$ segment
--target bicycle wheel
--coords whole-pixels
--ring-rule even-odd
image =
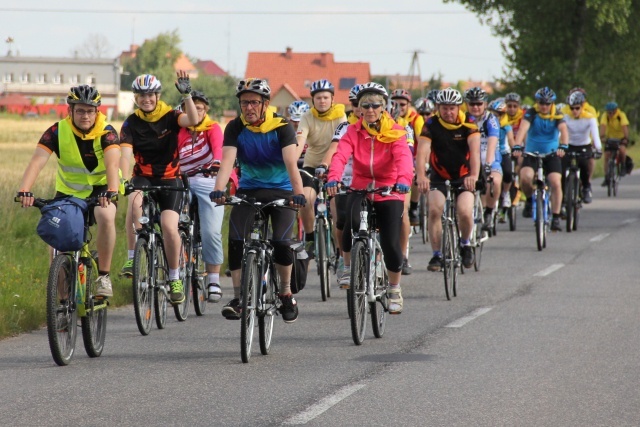
[[[207,304],[207,298],[208,300],[206,277],[207,277],[206,266],[202,256],[202,241],[197,241],[194,245],[192,259],[193,257],[192,273],[191,277],[193,298],[193,303],[196,315],[200,316],[204,315]]]
[[[349,305],[350,311],[350,319],[352,336],[353,340],[356,345],[361,345],[364,339],[366,326],[366,312],[367,302],[366,298],[367,276],[367,266],[369,262],[367,258],[367,250],[363,241],[356,241],[352,248],[350,292],[349,293],[350,301]]]
[[[541,252],[545,244],[545,239],[544,202],[543,192],[539,190],[536,190],[535,195],[536,201],[535,224],[537,247]]]
[[[517,208],[520,202],[520,193],[514,181],[510,189],[510,193],[512,204],[507,210],[507,212],[509,223],[509,227],[510,231],[515,231],[517,224]]]
[[[574,173],[570,173],[566,180],[564,192],[565,199],[566,221],[566,231],[569,232],[573,231],[575,216],[575,208],[577,201],[575,198],[576,196],[574,189],[576,184],[575,180],[577,178]]]
[[[451,300],[453,296],[453,281],[455,266],[455,259],[453,250],[453,236],[452,225],[448,221],[444,221],[443,228],[442,243],[443,265],[444,278],[445,292],[447,300]]]
[[[428,211],[427,198],[425,194],[421,194],[419,201],[419,207],[420,225],[422,240],[425,245],[428,241]]]
[[[607,186],[607,197],[611,197],[614,191],[615,181],[615,169],[616,167],[615,160],[612,160],[616,154],[617,153],[611,153],[611,158],[608,163],[607,178],[608,185]]]
[[[458,271],[463,272],[463,266],[461,261],[461,257],[459,245],[459,238],[460,234],[458,226],[457,220],[454,213],[453,215],[454,219],[451,230],[452,234],[451,245],[453,252],[453,257],[452,282],[452,286],[453,296],[456,297],[457,295],[457,287]]]
[[[152,283],[151,271],[150,267],[151,263],[148,244],[145,237],[139,236],[136,242],[133,261],[133,278],[132,282],[133,290],[133,299],[136,322],[139,330],[142,335],[148,335],[151,329],[152,309],[154,302],[154,295]]]
[[[266,287],[262,289],[261,304],[261,310],[258,314],[259,337],[260,349],[262,355],[268,355],[272,339],[274,322],[276,314],[277,290],[279,287],[279,277],[273,263],[268,271],[268,279]]]
[[[179,257],[179,266],[180,274],[183,284],[183,292],[185,297],[183,302],[178,304],[172,304],[177,321],[185,321],[188,316],[191,294],[191,275],[192,271],[190,257],[191,259],[190,239],[182,229],[179,233],[181,242]]]
[[[157,329],[164,329],[166,325],[168,298],[168,270],[164,248],[161,241],[157,240],[156,243],[156,253],[154,262],[155,270],[155,286],[154,291],[155,295],[154,304],[154,310]]]
[[[60,366],[68,365],[74,353],[77,334],[77,313],[75,301],[75,287],[73,281],[74,275],[72,270],[74,264],[68,254],[59,254],[54,259],[51,265],[47,285],[47,327],[49,344],[52,356],[56,364]]]
[[[322,301],[327,301],[327,289],[330,285],[330,274],[326,240],[325,223],[325,219],[321,217],[316,220],[315,238],[317,243],[317,250],[316,259],[320,281],[320,288]]]
[[[617,198],[618,183],[619,185],[620,177],[620,170],[621,166],[620,163],[616,162],[616,167],[615,165],[612,183],[612,188],[613,196]]]
[[[327,232],[329,236],[328,257],[328,268],[330,272],[329,276],[329,280],[328,284],[326,288],[328,298],[332,297],[331,296],[331,284],[332,276],[335,277],[337,276],[338,259],[339,258],[338,251],[331,223],[331,219],[327,220],[329,225]]]
[[[483,239],[483,233],[481,227],[475,227],[475,241],[476,243],[474,249],[474,256],[475,254],[474,263],[474,270],[479,271],[481,266],[482,254],[484,242]]]
[[[107,299],[95,296],[98,284],[94,281],[97,277],[98,265],[94,258],[89,258],[90,262],[85,265],[86,273],[85,316],[81,317],[81,326],[84,346],[86,352],[89,357],[99,357],[102,353],[106,335],[107,313]]]
[[[381,338],[384,334],[386,323],[388,302],[387,299],[386,292],[388,284],[388,278],[386,270],[382,261],[376,261],[376,263],[371,267],[375,269],[374,277],[375,277],[374,285],[374,290],[376,297],[376,301],[372,302],[369,302],[369,309],[371,317],[372,327],[373,333],[376,338]],[[376,247],[376,256],[372,259],[377,260],[382,260],[382,253],[380,249]]]
[[[251,350],[256,314],[256,293],[260,285],[260,276],[257,255],[251,252],[246,255],[243,265],[241,283],[242,300],[241,317],[241,358],[244,363],[248,363],[251,356]]]
[[[580,210],[582,206],[582,192],[583,188],[580,180],[576,177],[575,179],[576,185],[574,189],[574,196],[573,198],[575,202],[574,207],[573,231],[577,231],[579,220],[580,214]]]

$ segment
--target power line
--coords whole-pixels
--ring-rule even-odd
[[[358,16],[367,15],[447,15],[468,14],[473,13],[468,11],[372,11],[360,10],[356,12],[352,11],[227,11],[205,10],[192,11],[176,10],[117,10],[95,9],[88,10],[68,9],[44,9],[22,8],[0,8],[0,12],[18,12],[41,13],[76,13],[99,14],[133,14],[184,15],[352,15],[357,12]]]

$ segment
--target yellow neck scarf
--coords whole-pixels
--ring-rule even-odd
[[[355,113],[351,112],[352,113],[348,115],[347,120],[349,124],[353,124],[357,123],[359,119],[356,115]]]
[[[264,120],[260,122],[256,125],[249,124],[246,120],[242,114],[240,117],[246,128],[255,133],[266,133],[273,130],[278,128],[287,124],[286,122],[283,122],[283,117],[274,117],[274,113],[272,109],[268,108],[264,115]]]
[[[380,131],[378,131],[372,127],[362,118],[362,125],[365,130],[377,140],[384,143],[391,143],[396,141],[403,136],[407,134],[406,130],[392,129],[395,122],[385,110],[380,117]]]
[[[504,114],[497,116],[499,120],[499,124],[501,128],[502,128],[510,124],[509,118],[508,118],[507,114]]]
[[[556,114],[556,105],[554,104],[551,105],[551,109],[549,114],[541,114],[539,110],[539,105],[536,103],[534,107],[539,117],[543,119],[559,119],[563,118],[563,114]]]
[[[109,133],[109,131],[104,129],[106,122],[106,116],[102,113],[98,111],[96,116],[96,120],[94,126],[86,133],[76,128],[70,116],[67,116],[65,119],[68,123],[74,134],[79,137],[83,140],[92,140],[105,134]]]
[[[314,116],[320,120],[327,121],[331,121],[343,117],[345,113],[345,106],[342,104],[333,104],[327,111],[323,113],[319,113],[315,107],[311,107],[311,111]]]
[[[204,118],[201,122],[195,126],[189,127],[188,129],[192,131],[198,132],[202,132],[210,130],[214,125],[218,123],[219,122],[214,121],[207,115],[206,114]]]
[[[512,125],[516,124],[519,120],[521,120],[524,114],[523,110],[519,108],[514,116],[510,116],[507,114],[506,116],[508,120],[508,124]]]
[[[435,113],[438,118],[439,122],[445,129],[450,130],[454,130],[458,129],[463,126],[464,126],[470,129],[478,129],[477,125],[473,123],[465,123],[466,117],[465,113],[460,110],[458,114],[458,119],[456,124],[452,124],[445,121],[440,117],[439,113]]]
[[[145,112],[139,108],[135,109],[135,113],[138,117],[147,122],[156,122],[162,118],[166,114],[172,110],[172,108],[164,102],[158,99],[156,107],[152,112],[148,113]]]

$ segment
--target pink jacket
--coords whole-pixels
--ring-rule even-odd
[[[392,186],[397,183],[411,185],[413,178],[413,164],[412,155],[405,136],[391,143],[385,143],[375,140],[362,126],[361,118],[357,123],[350,125],[338,144],[337,150],[331,160],[327,181],[340,181],[345,166],[351,156],[353,156],[353,179],[351,187],[355,189],[365,189],[370,182],[376,187]],[[394,193],[386,197],[376,195],[374,201],[393,200],[404,200],[404,195]],[[404,130],[402,126],[395,124],[392,129]]]

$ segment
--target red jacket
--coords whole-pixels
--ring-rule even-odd
[[[413,179],[413,164],[411,151],[404,136],[391,143],[383,143],[373,138],[362,126],[362,118],[357,123],[350,125],[338,144],[337,150],[331,160],[327,181],[340,181],[345,165],[353,155],[353,180],[350,188],[357,189],[365,189],[369,183],[373,183],[374,187],[392,186],[398,183],[410,186]],[[393,193],[386,197],[376,195],[374,201],[393,200],[404,200],[404,194]],[[404,130],[402,126],[394,124],[393,129]]]

